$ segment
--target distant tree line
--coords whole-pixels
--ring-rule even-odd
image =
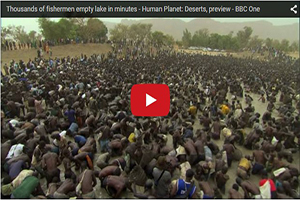
[[[43,36],[45,40],[54,41],[58,41],[62,39],[67,40],[72,40],[77,42],[81,41],[85,42],[98,41],[106,41],[107,37],[108,30],[105,24],[100,20],[96,18],[61,18],[58,22],[52,21],[47,18],[39,18],[38,21],[39,27]]]
[[[37,32],[32,30],[28,33],[25,31],[24,26],[11,26],[5,27],[1,29],[1,40],[4,41],[6,40],[13,41],[20,43],[25,43],[30,42],[34,40],[40,40],[43,38],[46,40],[58,40],[62,38],[67,38],[75,40],[77,37],[81,40],[88,40],[94,38],[106,38],[107,32],[108,32],[107,28],[104,23],[100,20],[96,18],[62,18],[57,22],[51,20],[47,18],[39,18],[38,21],[39,27],[41,31],[41,34],[37,34]]]
[[[28,33],[25,31],[24,26],[9,26],[7,27],[3,27],[1,30],[1,40],[2,42],[9,41],[14,41],[20,43],[26,43],[30,42],[34,40],[41,39],[42,37],[42,35],[41,34],[37,34],[36,31],[33,30]]]
[[[153,43],[155,45],[159,47],[166,46],[170,46],[176,43],[172,35],[164,34],[164,33],[160,31],[157,31],[151,32],[152,24],[145,24],[139,23],[137,24],[133,24],[129,26],[127,25],[121,24],[117,24],[114,28],[110,30],[110,40],[111,40],[118,43],[118,42],[126,40],[137,41],[145,41],[149,43]]]
[[[73,42],[79,43],[80,42],[103,42],[107,40],[108,29],[102,21],[96,18],[61,18],[58,22],[45,18],[38,18],[38,24],[42,34],[38,34],[34,31],[26,32],[23,26],[9,26],[1,29],[1,36],[2,44],[7,44],[8,42],[22,44],[27,44],[27,46],[36,47],[36,43],[44,38],[50,45],[63,44],[67,44]],[[264,40],[260,38],[256,35],[252,36],[253,31],[251,27],[246,26],[235,34],[232,32],[226,35],[222,35],[215,33],[209,33],[208,29],[201,29],[192,34],[189,30],[185,29],[183,32],[182,40],[176,42],[179,46],[188,47],[192,46],[235,51],[246,50],[255,50],[263,47],[270,48],[285,52],[292,52],[299,51],[299,41],[290,43],[288,40],[284,39],[280,41],[276,39],[272,39],[268,38]],[[110,40],[114,42],[120,42],[126,40],[141,42],[142,41],[148,44],[153,44],[158,47],[167,46],[171,46],[176,43],[172,36],[159,31],[152,32],[152,24],[143,24],[139,23],[130,25],[118,24],[112,29],[110,31]]]
[[[259,38],[257,35],[251,36],[253,31],[251,27],[244,26],[243,30],[238,31],[235,36],[232,31],[226,35],[222,35],[215,33],[209,33],[208,29],[201,29],[197,31],[193,34],[186,29],[183,32],[182,41],[177,41],[178,44],[187,47],[193,46],[198,47],[208,47],[214,49],[222,49],[227,50],[238,51],[244,49],[248,49],[252,50],[255,49],[260,48],[264,46],[268,48],[274,48],[281,51],[288,52],[292,52],[299,51],[299,41],[291,43],[288,40],[284,39],[280,41],[276,39],[272,39],[268,38],[264,40]]]

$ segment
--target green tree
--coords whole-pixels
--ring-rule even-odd
[[[18,27],[13,26],[11,32],[11,34],[14,40],[19,42],[21,43],[25,43],[30,42],[30,40],[29,36],[24,29],[24,27],[22,26],[16,26]]]
[[[275,49],[279,49],[280,50],[281,49],[281,45],[279,41],[280,40],[273,40],[272,44],[272,48],[273,46]]]
[[[154,42],[160,47],[163,45],[167,45],[169,46],[174,44],[175,42],[174,38],[173,37],[173,36],[166,34],[166,35],[160,31],[156,31],[151,34],[151,40]]]
[[[211,48],[217,49],[221,48],[222,50],[222,42],[221,37],[220,35],[216,33],[212,33],[210,36],[209,41],[209,45],[207,45]]]
[[[39,18],[38,21],[39,27],[41,31],[43,37],[46,39],[50,40],[59,39],[61,35],[59,32],[59,31],[56,26],[56,22],[51,21],[49,18]]]
[[[77,35],[77,31],[78,27],[73,21],[65,18],[61,18],[55,25],[55,26],[60,33],[58,38],[56,39],[63,38],[75,39]]]
[[[77,38],[83,39],[87,39],[86,32],[87,32],[86,27],[88,19],[86,18],[70,18],[69,20],[75,25],[76,29],[76,38],[79,37]]]
[[[154,42],[159,46],[163,45],[164,41],[164,37],[165,37],[163,33],[160,31],[156,31],[151,34],[152,36],[152,41]]]
[[[241,48],[245,48],[247,46],[250,39],[251,35],[253,31],[251,27],[245,26],[243,29],[243,30],[238,31],[237,36],[238,40],[240,44],[239,44]]]
[[[269,38],[266,38],[264,42],[267,48],[268,47],[269,48],[273,46],[273,40]]]
[[[233,37],[231,43],[231,48],[228,49],[232,50],[237,51],[241,49],[241,46],[237,37]]]
[[[88,20],[88,18],[69,18],[69,19],[71,22],[79,27],[82,27],[86,25]]]
[[[283,39],[280,44],[280,50],[287,52],[289,51],[289,41],[285,39]]]
[[[234,48],[233,44],[234,45],[233,31],[232,33],[232,30],[229,34],[222,36],[223,49],[233,50]]]
[[[299,53],[299,41],[295,41],[290,45],[289,49],[291,52],[295,52],[298,51]]]
[[[261,40],[256,34],[255,36],[251,38],[248,44],[248,47],[251,48],[256,48],[262,46],[263,42],[262,38]]]
[[[129,28],[129,38],[134,40],[136,39],[141,40],[145,39],[149,39],[151,35],[151,32],[152,24],[143,24],[139,23],[137,24],[132,24]]]
[[[120,41],[124,39],[140,40],[144,40],[144,39],[148,40],[152,38],[153,36],[151,32],[152,24],[143,24],[139,23],[137,24],[132,24],[130,27],[126,25],[122,24],[117,24],[114,28],[110,30],[110,39],[114,41]]]
[[[41,32],[45,39],[52,40],[56,40],[62,38],[76,39],[78,37],[85,40],[93,38],[96,39],[106,37],[107,32],[108,32],[107,28],[102,21],[96,18],[88,18],[90,19],[82,18],[73,18],[69,19],[63,18],[56,22],[50,20],[45,18],[39,18],[38,21]]]
[[[165,44],[171,46],[169,45],[174,45],[175,44],[175,40],[174,37],[168,34],[166,34],[164,38],[165,43],[164,41]]]
[[[100,20],[96,18],[91,18],[89,19],[88,19],[86,27],[87,32],[85,33],[87,34],[89,39],[94,38],[94,39],[99,38],[97,39],[101,38],[106,37],[108,30],[104,23]]]
[[[209,43],[209,33],[208,29],[201,29],[197,31],[196,31],[193,36],[192,39],[192,45],[195,46],[200,46],[207,47]]]
[[[192,36],[191,32],[189,32],[186,28],[183,32],[182,42],[184,47],[189,47],[191,44],[192,40]]]
[[[37,40],[36,39],[36,31],[32,30],[33,31],[30,31],[28,35],[31,41]]]
[[[4,41],[8,40],[8,37],[10,37],[12,33],[12,27],[10,26],[8,27],[2,27],[1,32],[1,40]]]
[[[117,24],[114,28],[110,30],[110,39],[113,41],[120,41],[124,39],[128,38],[129,34],[129,26],[125,25],[120,23],[121,24]]]

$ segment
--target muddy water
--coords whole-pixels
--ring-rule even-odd
[[[226,185],[226,193],[222,195],[224,199],[228,197],[228,192],[229,188],[231,188],[233,183],[235,183],[236,175],[236,170],[238,165],[238,161],[233,161],[231,168],[227,172],[230,178]],[[263,103],[257,99],[261,96],[254,94],[249,94],[252,96],[253,100],[252,104],[255,106],[255,112],[259,112],[262,116],[265,111],[266,111],[267,103]],[[111,198],[104,189],[100,187],[101,185],[99,179],[97,179],[97,185],[94,189],[96,192],[96,198]],[[294,154],[294,160],[293,164],[300,167],[300,152]],[[247,149],[242,146],[236,145],[243,153],[245,155],[252,155],[252,151]],[[260,177],[255,175],[251,175],[249,180],[258,185]],[[133,194],[128,191],[122,192],[122,198],[134,198]],[[203,127],[199,123],[197,118],[194,125],[194,130],[196,130]],[[179,170],[175,170],[173,177],[173,181],[179,178]],[[173,142],[172,140],[172,136],[168,134],[168,140],[167,145],[171,147]],[[42,187],[46,193],[47,189],[45,179],[41,181],[42,183]],[[223,141],[219,140],[220,141],[215,141],[218,146],[222,149]],[[244,107],[247,107],[243,98],[238,98]],[[273,110],[273,116],[278,116],[277,110]],[[139,192],[143,191],[142,187],[136,187]],[[277,102],[275,105],[277,108],[280,104],[278,101],[278,96],[277,98]],[[61,180],[64,181],[64,175],[65,174],[61,173]],[[231,95],[228,92],[227,99],[231,99]],[[95,170],[100,170],[95,164],[94,166]],[[252,130],[248,128],[246,131],[247,134]],[[94,160],[101,154],[97,153]],[[209,180],[212,186],[214,184],[212,180]],[[100,152],[99,146],[97,143],[98,152]],[[79,174],[79,171],[75,171],[75,169],[72,170],[78,174]],[[238,190],[243,194],[242,189]],[[300,187],[297,191],[300,192]],[[62,166],[60,166],[60,169],[62,169]],[[197,187],[197,181],[196,184]]]

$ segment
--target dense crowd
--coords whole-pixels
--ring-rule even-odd
[[[23,42],[6,39],[7,40],[3,39],[2,41],[1,50],[4,51],[22,50],[29,49],[36,49],[41,48],[45,50],[43,51],[48,51],[45,49],[51,47],[55,46],[73,44],[77,44],[96,43],[104,43],[106,42],[106,38],[97,38],[85,39],[83,40],[78,37],[74,39],[66,38],[62,38],[55,40],[49,40],[35,39],[31,39],[31,41]]]
[[[162,50],[153,54],[149,53],[139,54],[131,52],[126,58],[119,58],[116,54],[58,58],[50,59],[36,58],[27,62],[12,62],[5,66],[1,84],[1,142],[2,198],[103,198],[95,191],[106,191],[109,196],[115,198],[124,197],[124,193],[130,193],[139,198],[299,198],[299,157],[300,131],[299,60],[269,61],[205,55],[177,53],[174,51]],[[162,117],[149,118],[132,116],[130,108],[130,90],[133,85],[143,83],[161,83],[169,85],[171,102],[169,115]],[[256,95],[259,95],[259,106],[253,103]],[[258,177],[258,182],[251,181],[253,177]],[[233,170],[234,176],[228,175]],[[141,51],[141,47],[133,51]],[[233,183],[227,186],[233,178]]]

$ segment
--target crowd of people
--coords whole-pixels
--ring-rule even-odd
[[[33,39],[29,40],[26,42],[22,41],[18,41],[7,39],[3,39],[2,41],[1,50],[4,51],[8,51],[21,50],[42,48],[45,52],[46,50],[46,46],[50,47],[62,45],[74,44],[78,44],[83,43],[81,44],[92,43],[105,43],[106,39],[107,38],[95,38],[85,39],[81,39],[78,37],[74,38],[76,39],[66,38],[62,38],[55,40],[51,40]]]
[[[299,198],[299,159],[300,129],[299,60],[269,62],[250,59],[179,53],[174,51],[160,50],[153,54],[142,54],[132,53],[125,58],[119,58],[113,53],[108,56],[99,55],[50,59],[36,58],[27,62],[12,62],[6,67],[7,73],[2,75],[1,90],[1,198],[103,198],[107,196],[114,198],[124,198],[131,194],[137,198]],[[155,118],[132,116],[130,106],[130,90],[133,85],[142,83],[161,83],[169,85],[171,102],[169,115]]]

